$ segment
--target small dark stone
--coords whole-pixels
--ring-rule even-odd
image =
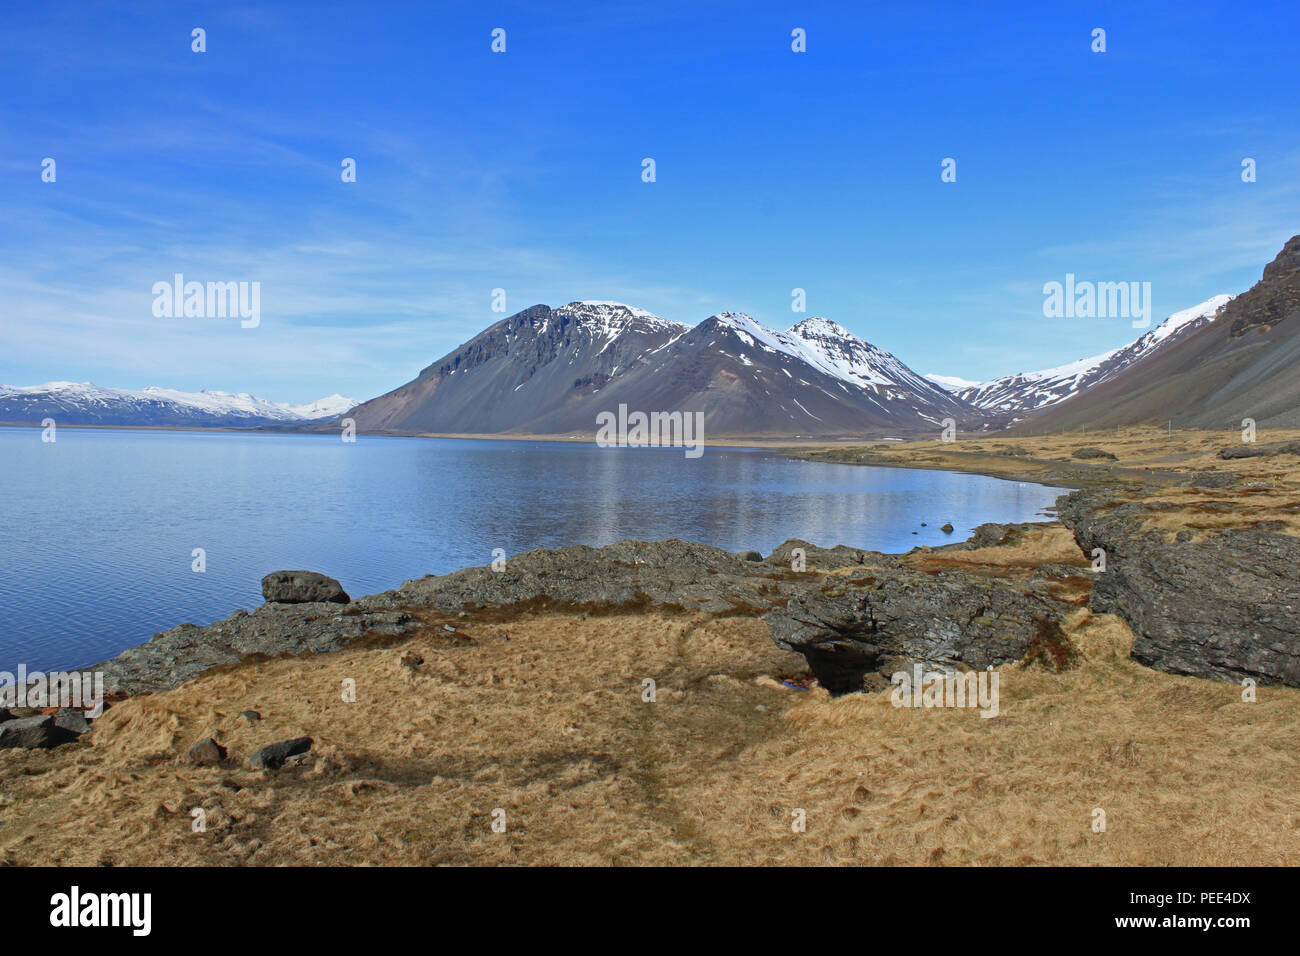
[[[252,710],[247,710],[240,714],[248,723],[250,725],[254,724],[262,719],[259,712]]]
[[[953,533],[954,529],[953,525],[950,523],[946,523],[939,528],[943,533],[949,534]]]
[[[11,748],[24,748],[28,749],[47,748],[54,746],[59,742],[59,735],[52,715],[43,715],[9,720],[0,725],[0,749]]]
[[[759,562],[763,560],[762,553],[751,550],[749,551],[741,552],[739,556],[743,560],[751,562]]]
[[[302,737],[283,741],[265,747],[249,758],[249,765],[256,769],[267,769],[272,770],[279,769],[289,757],[304,753],[312,748],[313,740],[309,737]]]
[[[195,743],[189,750],[187,756],[189,762],[197,766],[215,766],[221,763],[227,756],[227,750],[211,738],[204,738]]]
[[[274,571],[262,578],[262,592],[266,602],[291,604],[302,603],[350,603],[350,598],[337,580],[320,573],[301,570]]]

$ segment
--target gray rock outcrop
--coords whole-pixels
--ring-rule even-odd
[[[1167,672],[1234,681],[1249,677],[1261,683],[1300,686],[1300,622],[1295,614],[1300,605],[1300,539],[1264,530],[1225,530],[1193,539],[1190,533],[1174,535],[1171,541],[1161,531],[1142,529],[1141,515],[1153,506],[1089,492],[1076,492],[1061,500],[1058,511],[1086,554],[1099,547],[1106,553],[1106,570],[1096,575],[1089,604],[1095,612],[1119,614],[1134,631],[1133,658],[1143,664]]]
[[[251,655],[275,656],[336,650],[362,635],[398,636],[414,631],[420,624],[408,614],[395,608],[371,609],[327,603],[301,604],[265,604],[251,612],[240,610],[227,619],[204,627],[186,623],[154,635],[149,641],[129,649],[111,660],[87,669],[103,672],[107,694],[150,692],[174,687],[214,666],[234,664]]]
[[[835,694],[885,686],[893,672],[909,670],[914,663],[946,670],[983,669],[1017,662],[1038,649],[1056,656],[1068,656],[1071,650],[1065,644],[1058,622],[1070,606],[1047,596],[1036,584],[1024,587],[960,572],[929,573],[891,569],[875,569],[868,575],[850,580],[836,578],[811,588],[765,615],[772,637],[780,647],[802,653],[822,685]]]
[[[785,542],[765,561],[752,561],[712,546],[671,539],[658,542],[623,541],[604,547],[573,546],[554,550],[536,550],[510,558],[501,572],[481,566],[405,582],[398,590],[366,600],[386,601],[393,606],[431,606],[447,612],[517,606],[532,602],[558,609],[632,609],[654,606],[721,613],[741,607],[767,608],[775,595],[797,591],[790,564],[794,548],[805,544],[807,567],[825,570],[848,563],[860,563],[865,552],[848,549],[815,549],[803,542]]]

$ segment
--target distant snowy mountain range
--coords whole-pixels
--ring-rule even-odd
[[[1171,315],[1162,323],[1129,345],[1053,368],[1032,372],[1016,373],[986,382],[973,382],[954,377],[930,374],[926,378],[946,388],[963,401],[984,412],[999,413],[1017,420],[1031,413],[1066,401],[1097,385],[1112,379],[1136,363],[1177,342],[1214,320],[1234,296],[1217,295],[1201,303]]]
[[[274,402],[247,394],[208,390],[192,393],[157,387],[129,390],[99,386],[91,383],[49,382],[42,385],[23,387],[0,385],[0,422],[35,423],[48,416],[60,424],[101,425],[247,427],[306,423],[334,418],[356,405],[356,401],[336,394],[302,405]]]

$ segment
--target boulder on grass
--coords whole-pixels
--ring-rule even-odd
[[[1088,446],[1075,449],[1072,453],[1072,457],[1079,459],[1104,459],[1112,461],[1117,460],[1117,456],[1100,448]]]
[[[188,751],[187,758],[190,763],[196,766],[217,766],[226,758],[227,750],[210,737],[198,741]]]

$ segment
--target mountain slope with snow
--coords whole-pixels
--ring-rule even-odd
[[[702,411],[707,434],[747,436],[884,436],[902,433],[937,433],[945,416],[963,420],[972,409],[924,380],[890,354],[867,343],[826,319],[806,320],[785,331],[769,329],[743,313],[728,312],[710,317],[665,350],[659,362],[612,383],[599,399],[610,407],[625,403],[631,408]],[[589,414],[596,406],[589,403],[582,411]]]
[[[1172,422],[1173,427],[1240,429],[1247,417],[1260,428],[1300,428],[1300,235],[1291,237],[1272,261],[1264,267],[1260,280],[1227,303],[1216,317],[1188,333],[1178,332],[1151,354],[1073,400],[1050,407],[1033,424],[1053,429]]]
[[[740,312],[723,312],[691,328],[618,303],[582,300],[554,310],[540,304],[498,323],[424,370],[415,380],[354,410],[359,428],[452,433],[501,433],[556,434],[593,431],[598,413],[616,410],[620,403],[644,412],[701,411],[711,435],[850,435],[937,430],[943,417],[966,417],[972,409],[886,353],[825,318],[809,318],[784,331],[771,329]]]
[[[49,382],[41,385],[24,387],[0,385],[0,421],[15,423],[38,423],[45,418],[53,418],[58,424],[79,425],[239,427],[254,427],[275,424],[300,424],[332,419],[356,405],[355,400],[335,395],[302,405],[272,402],[249,394],[209,390],[193,393],[151,386],[136,391],[100,386],[91,383]]]
[[[956,388],[955,395],[982,411],[1018,420],[1029,414],[1069,400],[1087,390],[1110,380],[1135,364],[1183,339],[1215,319],[1233,296],[1217,295],[1201,303],[1171,315],[1160,324],[1129,345],[1049,369],[1013,374],[989,381]]]

